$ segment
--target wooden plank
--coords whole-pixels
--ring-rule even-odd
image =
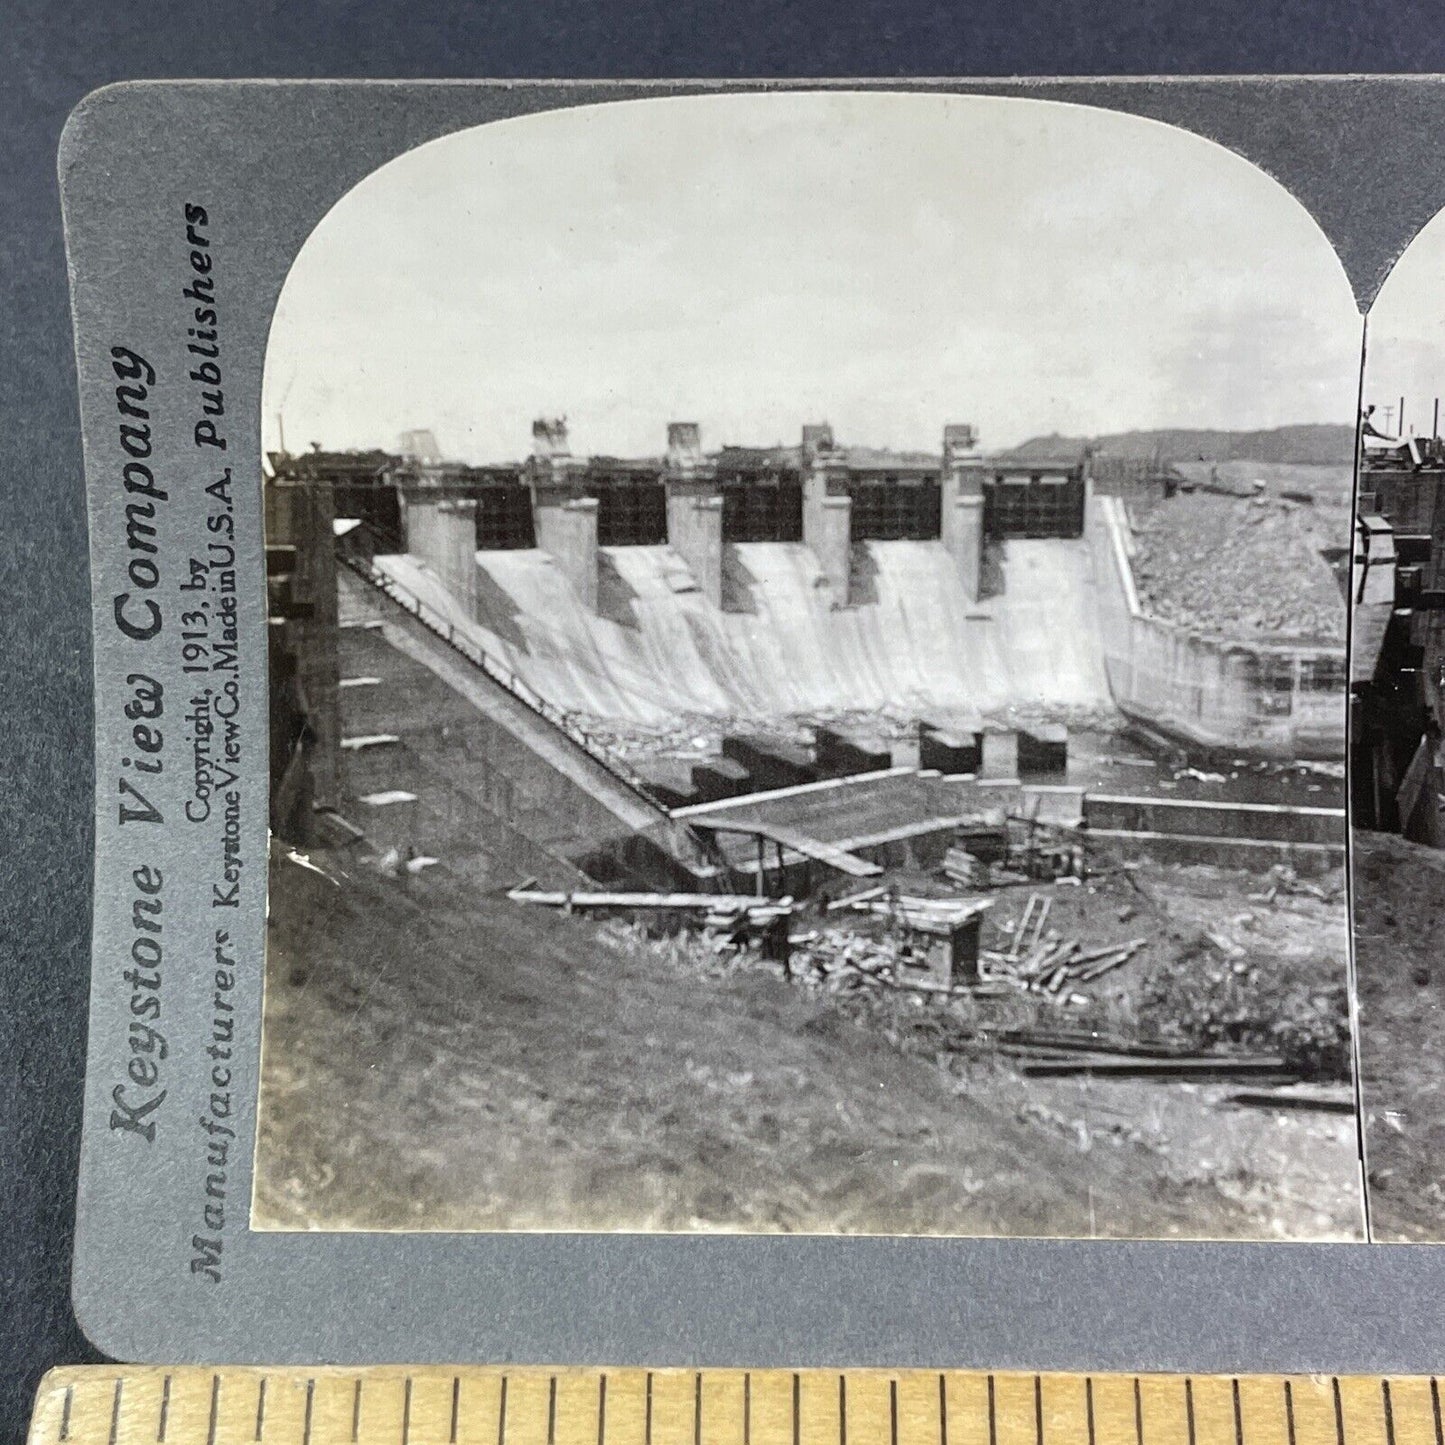
[[[756,896],[697,893],[673,893],[536,890],[515,887],[506,894],[509,900],[545,906],[583,909],[598,908],[624,908],[735,913],[766,910],[774,912],[791,911],[794,900],[790,897],[760,899]]]
[[[884,872],[881,867],[831,844],[810,837],[790,828],[756,819],[731,818],[726,820],[693,816],[688,820],[691,827],[716,833],[738,833],[774,841],[804,856],[826,864],[851,877],[878,877]]]

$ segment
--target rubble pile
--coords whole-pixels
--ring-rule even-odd
[[[621,757],[701,760],[717,755],[725,737],[736,732],[769,737],[780,743],[806,746],[812,744],[818,727],[855,728],[889,741],[916,736],[918,724],[917,709],[882,708],[808,712],[786,715],[751,716],[679,712],[670,724],[650,725],[625,721],[613,717],[580,712],[569,714],[574,722],[596,740]]]
[[[785,954],[771,951],[755,920],[741,915],[662,937],[637,922],[615,920],[602,925],[604,935],[625,948],[648,948],[674,966],[720,981],[762,972],[818,997],[857,1025],[877,1032],[903,1051],[928,1057],[950,1075],[977,1063],[1003,1066],[1024,1077],[1076,1076],[1194,1078],[1295,1078],[1303,1072],[1281,1052],[1225,1046],[1201,1050],[1190,1038],[1140,1037],[1109,1001],[1078,991],[1131,960],[1146,945],[1143,938],[1089,947],[1080,937],[1063,937],[1048,927],[1049,898],[1032,894],[1005,947],[981,949],[978,976],[950,987],[916,977],[906,935],[886,926],[889,905],[948,909],[948,899],[870,899],[858,908],[869,916],[853,924],[826,924],[790,934]],[[1068,1007],[1055,1024],[1040,1011]]]
[[[793,899],[749,901],[722,897],[714,910],[671,919],[660,914],[650,923],[616,918],[602,925],[605,933],[622,940],[641,941],[677,961],[701,962],[705,972],[718,977],[757,966],[809,989],[833,994],[882,989],[954,999],[1002,998],[1027,993],[1049,1003],[1082,1007],[1094,1001],[1077,991],[1131,960],[1148,942],[1144,937],[1101,944],[1048,927],[1052,899],[1032,892],[1018,923],[1004,922],[996,931],[1000,946],[979,948],[976,972],[947,985],[918,975],[921,962],[910,930],[953,921],[961,910],[982,910],[988,902],[901,894],[896,888],[878,887],[827,904],[825,920],[846,912],[849,918],[800,927]]]
[[[1162,620],[1232,636],[1263,634],[1280,638],[1344,643],[1346,620],[1344,600],[1330,566],[1320,552],[1314,509],[1264,493],[1246,499],[1201,492],[1130,507],[1136,552],[1132,562],[1135,580],[1144,609]]]
[[[1080,1007],[1090,1003],[1089,997],[1064,989],[1070,985],[1091,983],[1133,958],[1148,942],[1144,937],[1089,948],[1079,937],[1064,937],[1047,926],[1052,899],[1039,894],[1031,894],[1019,923],[1011,926],[1012,940],[1007,951],[985,950],[980,954],[981,976],[988,981],[1000,981],[1009,987]]]

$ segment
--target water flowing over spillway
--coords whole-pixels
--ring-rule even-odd
[[[479,552],[479,615],[474,619],[429,568],[410,555],[378,558],[378,565],[558,707],[644,726],[662,726],[686,713],[765,719],[803,713],[858,712],[981,714],[1015,707],[1064,710],[1109,707],[1089,551],[1082,540],[1013,540],[1002,547],[1003,591],[977,604],[967,599],[947,550],[937,542],[867,542],[854,547],[851,605],[835,609],[813,552],[802,544],[736,544],[725,549],[722,608],[704,598],[683,561],[669,546],[601,548],[598,611],[588,611],[549,556],[538,550]]]

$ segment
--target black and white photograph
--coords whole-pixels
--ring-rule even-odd
[[[1445,503],[1445,441],[1439,408],[1445,389],[1445,303],[1438,286],[1445,260],[1445,223],[1437,216],[1411,243],[1385,281],[1368,317],[1356,524],[1351,669],[1351,736],[1352,852],[1359,1059],[1372,1236],[1383,1241],[1445,1240],[1445,974],[1439,958],[1439,921],[1445,908]]]
[[[1445,475],[1437,405],[1445,319],[1426,282],[1404,303],[1405,261],[1384,292],[1409,347],[1368,373],[1361,511],[1352,517],[1362,322],[1342,266],[1319,225],[1283,185],[1232,151],[1182,129],[1098,107],[1010,97],[824,91],[680,96],[575,106],[459,131],[395,157],[341,198],[298,251],[272,320],[263,387],[271,832],[264,1013],[252,1228],[287,1231],[614,1231],[1327,1240],[1366,1237],[1352,1045],[1346,870],[1346,715],[1356,709],[1354,801],[1375,833],[1355,876],[1400,881],[1363,902],[1406,931],[1445,880],[1435,599],[1432,477]],[[1383,1075],[1364,1065],[1375,1205],[1412,1238],[1445,1216],[1431,1168],[1430,962],[1398,953],[1374,985],[1361,941],[1363,1028],[1403,1028]],[[1369,675],[1345,659],[1353,576],[1356,636],[1376,636]]]

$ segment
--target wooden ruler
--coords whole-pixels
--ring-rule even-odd
[[[1440,1391],[1434,1377],[1100,1375],[908,1370],[725,1370],[492,1367],[238,1368],[112,1366],[57,1369],[42,1381],[29,1435],[30,1445],[675,1445],[1443,1445]]]

